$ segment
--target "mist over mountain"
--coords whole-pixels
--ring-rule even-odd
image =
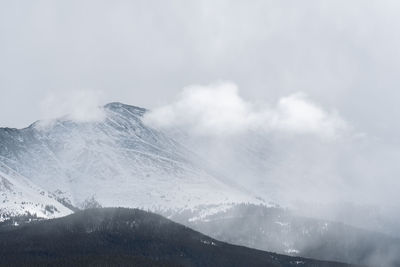
[[[46,233],[47,221],[69,218],[96,220],[104,215],[83,212],[88,209],[127,208],[153,212],[219,241],[289,256],[311,258],[325,262],[335,261],[371,267],[400,267],[400,166],[399,81],[400,59],[400,2],[393,0],[384,1],[346,0],[329,1],[263,0],[248,1],[210,0],[139,1],[73,0],[65,1],[17,0],[0,2],[0,226],[9,229],[9,240],[20,225],[42,225],[41,238],[54,242]],[[137,256],[121,255],[112,264],[157,265],[184,264],[207,265],[200,253],[209,252],[207,246],[197,247],[182,263],[175,251],[164,251],[149,258],[136,246]],[[119,243],[119,226],[94,237],[87,233],[81,236],[94,248],[100,247],[106,234]],[[73,258],[81,265],[102,264],[126,248],[121,246],[110,254]],[[172,262],[164,258],[168,253],[177,256]],[[118,225],[132,221],[124,217]],[[124,229],[122,235],[132,233],[131,229]],[[65,231],[57,225],[52,231]],[[188,233],[183,227],[176,234]],[[67,230],[66,241],[73,236]],[[254,265],[253,257],[245,265]],[[38,256],[49,254],[36,251]]]
[[[31,216],[35,219],[61,217],[82,209],[94,207],[123,207],[147,209],[165,216],[221,240],[236,244],[290,255],[311,257],[322,260],[347,262],[357,264],[395,266],[399,262],[400,240],[360,228],[378,231],[385,229],[385,220],[374,221],[374,214],[367,220],[352,221],[342,217],[333,218],[328,206],[325,214],[319,211],[309,218],[303,216],[313,212],[309,209],[300,210],[288,205],[287,199],[293,199],[307,193],[295,182],[284,184],[289,180],[260,179],[260,173],[271,174],[271,169],[282,167],[273,140],[268,140],[265,135],[253,130],[247,135],[248,139],[231,136],[211,149],[210,137],[192,139],[181,126],[174,129],[152,128],[145,117],[148,110],[120,103],[110,103],[96,111],[101,116],[83,120],[67,115],[60,118],[36,122],[24,129],[0,128],[0,155],[1,193],[0,210],[1,220],[8,224],[18,224]],[[364,211],[355,207],[353,216],[357,217]],[[310,198],[306,195],[304,200],[316,200],[315,195]],[[290,196],[290,189],[299,191]],[[351,210],[351,205],[340,210]],[[353,226],[342,223],[353,222]],[[219,153],[213,154],[219,148]]]
[[[27,180],[44,190],[45,194],[50,194],[52,198],[76,207],[84,207],[94,202],[102,206],[138,207],[155,210],[178,209],[189,208],[200,205],[249,202],[260,203],[254,196],[208,171],[195,154],[164,133],[147,127],[142,123],[141,118],[146,110],[118,103],[112,103],[104,106],[104,121],[77,122],[66,117],[50,121],[37,122],[26,128],[20,130],[4,128],[0,130],[0,140],[1,170],[4,183],[16,187],[21,184],[19,180]],[[20,194],[20,199],[12,200],[3,196],[2,211],[21,213],[20,205],[24,206],[23,202],[29,201],[39,205],[39,209],[46,205],[42,200],[32,200]]]
[[[400,239],[392,236],[359,228],[336,221],[300,216],[291,210],[278,207],[266,207],[262,205],[240,204],[228,208],[224,211],[199,215],[196,211],[188,211],[180,213],[169,214],[169,218],[219,240],[238,245],[295,256],[300,256],[324,260],[338,261],[368,266],[398,266],[400,262]]]

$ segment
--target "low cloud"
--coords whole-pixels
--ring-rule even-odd
[[[78,122],[87,122],[100,121],[104,119],[104,112],[102,108],[102,101],[104,96],[101,91],[87,90],[76,90],[68,92],[54,93],[48,94],[40,104],[41,110],[41,116],[45,123],[55,118],[65,117],[64,118]]]
[[[346,131],[349,127],[336,111],[328,111],[314,103],[303,93],[297,93],[282,98],[274,105],[261,105],[245,100],[240,96],[238,88],[234,83],[223,82],[206,86],[196,85],[184,88],[178,97],[173,103],[154,109],[145,116],[145,122],[154,127],[161,128],[182,127],[197,135],[234,135],[243,133],[250,130],[261,130],[267,133],[278,132],[288,134],[310,134],[319,136],[323,138],[334,138]]]
[[[391,222],[398,220],[393,210],[397,210],[400,204],[396,199],[399,169],[395,163],[399,157],[399,152],[367,132],[362,133],[341,117],[337,111],[322,106],[312,101],[305,93],[297,93],[282,97],[276,101],[262,104],[244,99],[235,84],[226,82],[204,86],[196,85],[185,88],[172,103],[152,110],[145,115],[145,122],[153,127],[169,130],[173,133],[177,128],[178,141],[204,159],[206,167],[212,169],[227,181],[243,188],[267,200],[293,209],[305,216],[336,220],[373,230],[383,227],[387,233],[398,233],[398,226]],[[375,211],[367,214],[371,220],[365,221],[364,209]],[[376,208],[381,207],[382,212]]]

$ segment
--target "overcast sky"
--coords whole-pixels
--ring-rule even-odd
[[[149,108],[158,107],[175,100],[184,87],[197,84],[204,85],[221,81],[229,81],[236,84],[242,98],[251,102],[276,103],[279,99],[301,92],[326,110],[336,110],[353,128],[393,143],[400,132],[398,124],[399,104],[400,34],[399,1],[338,1],[186,1],[103,1],[99,0],[77,1],[10,1],[0,0],[0,126],[24,127],[38,119],[54,115],[46,105],[48,98],[60,101],[82,91],[92,92],[99,104],[116,101]]]

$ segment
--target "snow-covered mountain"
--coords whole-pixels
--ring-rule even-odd
[[[364,264],[364,253],[386,257],[392,267],[399,261],[398,257],[392,257],[390,253],[398,254],[400,241],[322,220],[306,219],[290,214],[276,206],[270,207],[264,198],[275,200],[274,194],[291,191],[280,190],[282,186],[277,179],[253,179],[260,173],[267,177],[273,165],[280,167],[279,162],[270,158],[275,152],[265,138],[255,133],[250,138],[224,140],[226,148],[235,143],[231,151],[208,155],[206,148],[202,149],[201,143],[192,143],[178,130],[156,130],[144,123],[145,109],[118,103],[110,103],[102,108],[104,119],[97,121],[75,121],[67,116],[46,122],[39,121],[24,129],[0,128],[0,222],[17,215],[33,215],[44,218],[60,217],[73,213],[76,209],[91,207],[123,207],[149,209],[217,238],[237,244],[293,255],[311,256],[320,259],[345,261]],[[245,181],[246,189],[233,181]],[[381,247],[387,248],[388,253],[381,253]],[[364,244],[362,250],[357,242]],[[249,191],[257,192],[262,198]],[[352,251],[349,258],[347,251]]]
[[[136,207],[153,210],[174,210],[191,209],[201,205],[225,205],[231,203],[260,203],[261,201],[250,194],[245,190],[225,180],[220,176],[213,174],[197,156],[167,134],[150,128],[143,124],[142,117],[147,110],[119,103],[110,103],[103,107],[104,120],[93,122],[76,122],[66,117],[47,122],[37,122],[24,129],[14,129],[4,128],[0,129],[0,170],[1,214],[23,214],[28,211],[44,217],[61,216],[72,212],[68,207],[82,207],[94,205],[109,206]],[[42,207],[53,206],[55,211],[49,215]]]

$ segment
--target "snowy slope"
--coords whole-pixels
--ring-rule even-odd
[[[194,154],[165,134],[145,126],[142,122],[142,117],[146,110],[118,103],[110,103],[104,107],[105,119],[99,122],[73,122],[66,117],[47,123],[37,122],[25,129],[0,129],[0,162],[21,177],[29,177],[29,182],[61,198],[77,207],[84,207],[88,201],[95,202],[103,206],[137,207],[154,210],[170,210],[189,209],[202,205],[219,205],[230,203],[261,203],[240,187],[230,184],[208,171]]]
[[[0,164],[0,222],[11,216],[31,214],[36,214],[36,216],[44,218],[51,218],[65,216],[72,213],[72,211],[63,205],[50,194],[44,190],[34,185],[25,178],[17,174],[13,171]]]

